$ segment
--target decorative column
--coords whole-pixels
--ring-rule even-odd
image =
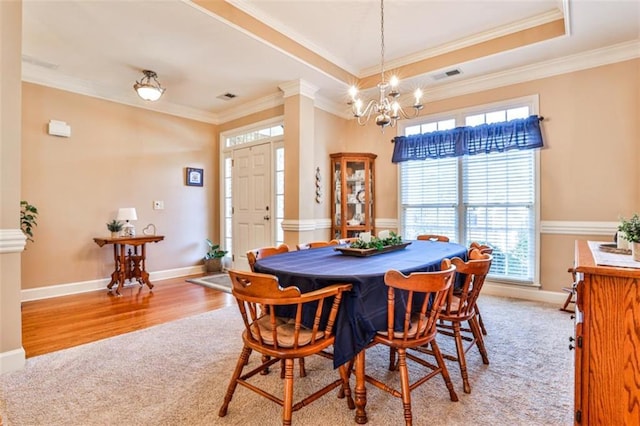
[[[21,253],[24,249],[26,239],[20,228],[21,160],[21,82],[22,1],[0,1],[0,173],[0,374],[24,368],[25,360],[25,352],[22,347],[21,320]]]
[[[285,243],[294,247],[297,243],[313,239],[316,222],[314,216],[315,192],[315,162],[314,154],[315,114],[314,99],[318,88],[303,80],[297,80],[279,85],[284,94],[284,117],[285,175],[285,189],[286,193],[283,226]]]

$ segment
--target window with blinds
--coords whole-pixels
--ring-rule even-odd
[[[494,250],[494,258],[490,274],[493,279],[523,283],[533,283],[535,279],[537,222],[536,199],[537,166],[535,150],[526,150],[468,156],[462,157],[400,162],[401,235],[406,239],[413,239],[420,234],[441,234],[449,236],[452,240],[468,246],[473,241],[492,246]],[[471,126],[528,117],[531,111],[530,106],[517,106],[479,114],[467,115],[462,112],[447,120],[433,121],[405,128],[405,135],[449,129],[458,126]]]

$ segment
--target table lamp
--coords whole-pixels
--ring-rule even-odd
[[[117,219],[119,221],[123,220],[126,222],[123,227],[123,236],[127,237],[131,237],[135,236],[135,229],[134,225],[129,222],[130,221],[137,220],[137,216],[135,208],[119,208]]]

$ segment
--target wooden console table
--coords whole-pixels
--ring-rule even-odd
[[[145,268],[146,252],[145,247],[146,243],[155,243],[163,240],[165,236],[149,236],[122,237],[114,238],[94,238],[94,242],[101,247],[108,244],[113,244],[114,259],[115,267],[111,276],[111,280],[107,287],[110,291],[117,282],[116,293],[120,297],[120,291],[124,285],[125,280],[131,280],[135,279],[140,285],[146,284],[151,290],[154,286],[149,280],[149,274]],[[130,245],[128,252],[126,247]],[[141,247],[140,254],[138,248]]]

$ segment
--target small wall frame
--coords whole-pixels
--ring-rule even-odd
[[[186,167],[185,172],[185,182],[187,186],[198,186],[203,187],[203,169],[197,168]]]

